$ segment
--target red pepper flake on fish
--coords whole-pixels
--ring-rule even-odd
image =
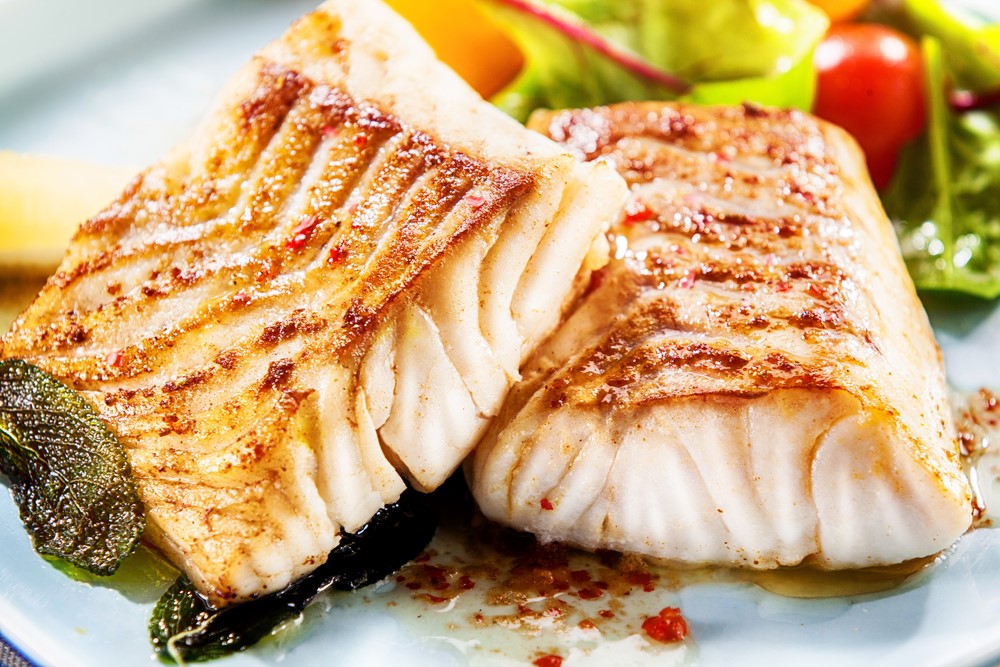
[[[675,607],[666,607],[660,611],[657,616],[647,618],[642,624],[642,629],[651,639],[663,643],[673,643],[683,641],[688,633],[687,624],[679,609]]]

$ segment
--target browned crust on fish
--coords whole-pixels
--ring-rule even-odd
[[[846,390],[868,410],[882,413],[896,422],[902,443],[950,488],[960,489],[953,427],[946,404],[941,359],[925,314],[899,255],[892,230],[866,174],[860,149],[844,131],[795,110],[767,109],[755,106],[715,107],[658,103],[628,103],[593,109],[536,113],[529,125],[571,148],[583,159],[610,161],[633,188],[633,199],[609,237],[638,250],[611,264],[588,298],[615,315],[589,349],[563,368],[545,370],[534,377],[551,406],[569,402],[610,414],[696,395],[716,395],[719,401],[757,397],[776,390],[810,388],[820,392]],[[661,181],[691,185],[688,190],[663,193],[649,186]],[[504,408],[508,417],[516,413],[517,403]],[[532,391],[522,389],[518,394],[525,401]]]

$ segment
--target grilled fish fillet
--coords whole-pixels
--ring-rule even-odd
[[[713,564],[765,568],[806,563],[829,569],[889,564],[934,553],[953,543],[970,525],[970,492],[960,470],[954,428],[947,407],[941,358],[856,145],[843,131],[801,113],[755,108],[708,108],[656,103],[537,115],[532,123],[588,160],[610,161],[631,185],[631,200],[611,234],[617,254],[568,321],[538,351],[466,470],[474,494],[486,516],[551,540],[636,553],[678,564]]]
[[[323,562],[343,531],[356,531],[383,505],[396,501],[406,484],[433,490],[457,468],[494,416],[527,355],[556,325],[590,258],[607,259],[603,233],[628,195],[624,181],[607,165],[583,165],[567,150],[518,124],[483,101],[439,61],[406,22],[376,0],[330,0],[260,52],[224,91],[216,110],[191,140],[137,178],[117,201],[81,227],[59,269],[2,342],[2,357],[26,359],[73,386],[88,398],[127,448],[148,518],[147,538],[181,567],[212,602],[220,606],[281,588]]]

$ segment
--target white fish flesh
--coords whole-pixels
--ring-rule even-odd
[[[532,124],[588,159],[613,163],[631,185],[631,200],[610,235],[617,254],[564,325],[539,349],[466,470],[475,496],[486,516],[549,539],[596,549],[613,549],[684,565],[715,564],[765,569],[806,563],[823,568],[856,568],[898,562],[939,552],[958,538],[971,523],[970,491],[960,469],[955,429],[949,413],[940,354],[856,145],[842,130],[798,112],[649,103],[538,115]]]

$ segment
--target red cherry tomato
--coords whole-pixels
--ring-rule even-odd
[[[853,135],[864,150],[873,181],[878,188],[887,185],[894,171],[899,152],[903,145],[920,135],[925,127],[926,119],[923,67],[919,49],[912,39],[886,26],[871,24],[835,24],[817,48],[814,59],[818,72],[818,84],[814,110],[818,116],[841,126]]]

